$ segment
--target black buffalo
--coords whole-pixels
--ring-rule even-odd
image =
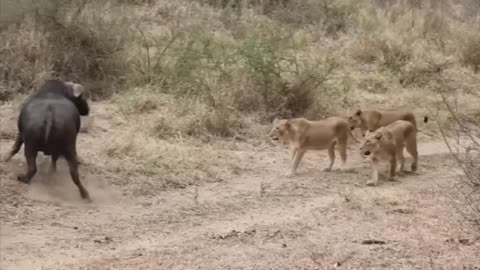
[[[64,157],[68,163],[71,177],[73,181],[77,186],[83,199],[90,200],[89,194],[79,180],[78,165],[78,160],[76,148],[76,141],[80,126],[80,115],[85,116],[89,114],[89,106],[84,96],[84,87],[79,84],[57,80],[48,80],[33,94],[29,97],[23,105],[18,120],[18,134],[11,150],[5,160],[7,162],[18,152],[24,143],[24,151],[27,164],[27,170],[26,174],[17,175],[18,180],[25,183],[29,183],[37,171],[36,158],[39,151],[51,157],[51,172],[56,171],[56,163],[59,157]]]

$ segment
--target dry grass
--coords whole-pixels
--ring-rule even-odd
[[[450,116],[447,121],[449,122],[451,128],[449,130],[441,129],[441,133],[446,144],[452,156],[453,156],[462,172],[459,177],[461,180],[456,187],[463,196],[463,202],[460,212],[464,214],[465,218],[478,226],[480,223],[480,168],[479,164],[480,158],[480,123],[477,119],[477,116],[473,116],[459,112],[457,105],[457,97],[453,97],[442,94],[442,100]],[[449,137],[453,137],[453,140],[449,140]]]
[[[228,167],[219,155],[218,151],[214,151],[205,147],[197,147],[180,143],[170,143],[165,141],[157,140],[147,135],[143,135],[133,131],[129,131],[115,137],[111,142],[105,144],[103,151],[105,160],[110,160],[106,166],[110,169],[117,169],[119,174],[124,176],[125,178],[115,183],[122,186],[129,186],[136,191],[149,192],[153,194],[159,190],[167,188],[184,188],[189,185],[196,184],[203,182],[210,182],[221,181],[215,173],[215,167]],[[149,185],[151,188],[144,188]]]
[[[458,203],[465,216],[478,223],[478,147],[457,159],[464,175],[462,190],[468,196],[457,198],[454,163],[447,156],[445,145],[428,135],[445,130],[478,133],[479,102],[479,5],[475,0],[402,1],[380,0],[104,0],[39,0],[40,5],[50,3],[39,17],[27,9],[24,17],[14,17],[20,10],[10,10],[9,23],[0,25],[0,100],[0,112],[1,155],[13,144],[18,106],[27,94],[44,79],[54,77],[78,81],[86,85],[93,99],[91,123],[78,137],[81,177],[95,201],[93,207],[81,201],[65,167],[65,181],[53,182],[41,177],[28,186],[13,181],[19,160],[25,161],[21,152],[10,163],[0,164],[2,211],[5,249],[9,254],[1,263],[18,270],[18,262],[29,261],[37,267],[45,263],[73,264],[80,268],[104,269],[114,267],[118,269],[187,267],[211,269],[240,268],[333,268],[452,268],[478,262],[478,233],[465,224],[453,205]],[[372,172],[353,148],[349,153],[348,164],[353,170],[322,173],[319,169],[328,161],[327,154],[308,153],[302,162],[302,174],[293,179],[281,177],[289,162],[287,149],[272,148],[266,137],[272,117],[304,117],[315,119],[328,115],[347,115],[355,109],[366,107],[408,107],[420,118],[427,113],[431,120],[428,124],[419,123],[420,172],[371,189],[363,185]],[[385,240],[385,245],[363,245],[361,241],[370,239]],[[438,93],[453,99],[454,114]],[[46,172],[49,159],[39,159],[39,169]],[[459,128],[457,118],[470,129]]]
[[[269,123],[273,117],[305,117],[317,119],[326,115],[345,115],[355,108],[368,106],[389,107],[409,107],[420,115],[429,113],[431,117],[447,125],[449,117],[436,93],[447,88],[461,97],[458,106],[466,110],[465,114],[478,115],[480,108],[470,100],[480,80],[478,73],[478,29],[471,26],[478,18],[466,12],[472,7],[467,1],[441,1],[442,4],[415,5],[408,1],[377,4],[370,1],[334,0],[310,1],[154,1],[70,1],[50,0],[58,5],[58,9],[45,9],[40,17],[29,11],[14,24],[5,25],[0,33],[3,42],[0,48],[0,100],[5,101],[15,99],[22,93],[26,93],[47,77],[58,77],[83,82],[90,90],[94,99],[107,99],[118,113],[126,130],[105,146],[105,158],[132,165],[127,170],[133,173],[152,175],[170,170],[175,162],[180,165],[166,174],[165,179],[177,179],[180,186],[191,183],[196,166],[205,166],[204,172],[216,164],[203,164],[197,148],[189,148],[195,142],[210,143],[220,137],[262,143]],[[184,158],[176,155],[176,144],[185,146]],[[436,126],[430,123],[425,130],[435,130]]]
[[[465,36],[463,38],[463,42],[460,53],[461,55],[461,59],[464,65],[471,66],[476,74],[480,69],[480,34],[477,32],[472,32],[470,33],[465,33]]]
[[[118,185],[138,195],[153,195],[162,190],[173,188],[184,188],[191,185],[199,185],[205,182],[217,182],[230,173],[238,169],[236,151],[242,149],[237,145],[249,140],[248,147],[255,143],[260,144],[264,141],[266,129],[254,115],[241,117],[237,114],[212,110],[197,100],[189,98],[180,99],[170,94],[159,94],[150,88],[139,88],[128,92],[114,96],[109,104],[100,104],[94,107],[93,127],[86,143],[80,145],[85,152],[80,154],[88,157],[88,162],[94,169],[114,176],[111,184]],[[233,138],[229,141],[219,141],[215,138],[228,135]],[[101,127],[109,132],[98,133],[96,127]]]
[[[228,115],[238,113],[258,113],[261,119],[270,120],[273,115],[318,117],[324,114],[344,114],[338,107],[353,106],[362,93],[351,92],[358,89],[382,93],[392,89],[420,89],[429,93],[431,76],[444,70],[444,59],[448,59],[452,69],[478,68],[477,29],[468,25],[476,20],[470,15],[458,20],[462,10],[445,1],[440,5],[418,7],[409,2],[376,6],[366,1],[268,1],[264,2],[248,1],[243,6],[237,1],[163,1],[149,1],[93,2],[60,2],[63,13],[56,13],[48,17],[31,17],[3,32],[7,45],[2,52],[8,64],[3,66],[2,100],[10,99],[13,93],[29,91],[39,81],[47,77],[56,76],[82,81],[90,87],[95,98],[101,98],[123,89],[155,88],[157,93],[169,93],[179,97],[179,106],[183,106],[185,97],[196,99],[212,112],[211,130],[213,135],[232,136],[232,132],[224,126],[235,125],[236,118]],[[457,32],[462,32],[462,39],[458,38]]]

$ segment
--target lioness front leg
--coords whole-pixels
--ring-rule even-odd
[[[292,156],[291,168],[290,169],[286,176],[290,177],[295,175],[296,173],[297,168],[305,152],[305,150],[303,150],[297,149]]]
[[[394,179],[396,171],[397,164],[395,155],[391,157],[390,161],[390,165],[389,176],[387,180],[392,181],[394,181]]]
[[[371,160],[370,162],[372,169],[372,176],[371,180],[367,181],[366,185],[369,186],[376,186],[378,183],[378,163],[376,160]]]
[[[290,151],[290,164],[289,168],[285,174],[285,176],[292,176],[293,174],[292,175],[294,161],[296,154],[298,150],[297,148],[291,148]]]
[[[406,171],[405,170],[405,159],[403,154],[404,148],[404,146],[402,145],[398,147],[396,151],[396,159],[400,162],[400,166],[399,173],[397,173],[401,176],[405,175]]]
[[[413,143],[407,144],[407,152],[409,152],[413,159],[413,161],[411,165],[411,168],[412,172],[416,172],[417,168],[418,160],[418,153],[416,145],[416,141]]]

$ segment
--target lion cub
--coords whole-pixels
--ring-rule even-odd
[[[372,132],[383,126],[386,126],[398,120],[404,120],[410,122],[418,131],[417,126],[415,115],[411,112],[407,110],[396,109],[386,110],[358,110],[352,115],[348,117],[348,120],[351,130],[358,128],[361,130],[363,136],[365,136],[365,132],[368,131]],[[424,123],[428,123],[428,116],[424,116]]]
[[[362,156],[367,157],[371,164],[373,171],[372,179],[367,182],[367,185],[374,186],[378,184],[378,169],[380,161],[389,161],[390,165],[388,180],[393,180],[397,165],[397,160],[400,160],[400,171],[405,172],[404,168],[405,160],[403,154],[404,147],[406,147],[407,152],[413,157],[413,161],[411,165],[411,169],[414,173],[417,169],[418,158],[417,145],[417,133],[416,129],[412,123],[404,120],[398,120],[388,125],[380,128],[373,132],[368,132],[360,145],[360,151]]]
[[[335,145],[338,145],[343,167],[347,158],[347,141],[349,136],[358,143],[361,143],[354,138],[349,128],[347,120],[339,117],[329,117],[316,121],[312,121],[302,118],[273,120],[273,126],[268,136],[273,140],[279,140],[284,143],[288,144],[291,151],[291,165],[289,170],[285,175],[292,176],[296,174],[296,170],[302,158],[307,150],[323,150],[328,149],[328,153],[330,161],[329,166],[323,171],[330,171],[334,163],[335,157]]]

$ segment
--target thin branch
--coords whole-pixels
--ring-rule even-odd
[[[162,50],[160,54],[158,56],[156,60],[156,62],[154,66],[154,70],[156,70],[158,67],[160,63],[161,58],[162,59],[166,52],[170,47],[176,40],[180,35],[182,33],[180,32],[177,33],[172,35],[172,36],[168,42]]]
[[[448,141],[447,135],[445,133],[438,120],[435,120],[439,129],[441,135],[449,151],[453,156],[458,164],[461,168],[464,173],[466,174],[467,172],[466,168],[465,168],[463,163],[459,157],[455,153],[450,144]]]
[[[71,24],[74,25],[75,25],[78,18],[81,14],[89,0],[83,0],[80,4],[78,8],[76,10],[73,16],[72,17]]]
[[[139,32],[142,39],[144,48],[146,49],[147,55],[147,63],[146,72],[145,72],[147,75],[147,82],[150,83],[151,81],[151,63],[150,50],[150,46],[148,42],[144,32],[138,24],[137,27],[136,27]]]
[[[478,142],[477,141],[469,131],[469,130],[458,117],[456,113],[448,102],[446,98],[443,94],[440,94],[444,103],[449,111],[451,115],[455,121],[460,127],[462,132],[463,132],[470,138],[473,143],[479,147],[480,147],[480,143]]]

